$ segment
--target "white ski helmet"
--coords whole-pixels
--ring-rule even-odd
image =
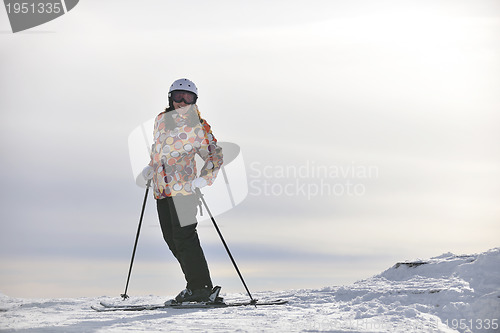
[[[169,98],[171,92],[177,90],[182,90],[191,92],[198,96],[198,91],[196,85],[191,80],[184,78],[174,81],[170,87],[169,92]]]

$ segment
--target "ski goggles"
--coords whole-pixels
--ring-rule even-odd
[[[196,94],[192,93],[193,92],[179,90],[175,90],[170,93],[170,95],[173,101],[177,103],[181,103],[183,100],[185,104],[193,104],[196,102],[197,98]]]

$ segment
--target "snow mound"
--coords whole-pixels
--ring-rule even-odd
[[[443,323],[461,332],[500,331],[498,327],[500,319],[500,248],[496,248],[481,254],[469,255],[457,255],[448,253],[430,259],[396,263],[393,267],[369,279],[359,281],[350,286],[337,288],[335,300],[348,303],[353,307],[357,307],[356,318],[371,318],[405,311],[407,317],[416,317],[430,315],[438,317]]]
[[[108,297],[69,299],[17,299],[0,294],[0,332],[34,331],[41,332],[116,332],[131,331],[148,332],[155,331],[183,332],[192,330],[207,332],[392,332],[499,332],[500,302],[500,247],[483,253],[472,255],[456,255],[449,253],[429,259],[398,263],[380,274],[347,286],[325,288],[317,290],[293,290],[277,292],[254,292],[254,297],[262,300],[280,298],[288,300],[288,305],[261,307],[247,307],[212,309],[173,309],[137,312],[124,312],[98,313],[89,307],[103,301],[108,303],[155,304],[161,303],[170,297],[150,296],[133,297],[126,301]],[[242,294],[222,294],[228,302],[246,300],[246,296]]]

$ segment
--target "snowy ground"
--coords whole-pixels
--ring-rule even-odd
[[[45,299],[17,299],[0,294],[0,332],[122,332],[126,331],[155,332],[161,331],[178,332],[190,331],[205,332],[389,332],[500,332],[500,247],[481,254],[459,256],[449,253],[431,259],[396,264],[391,268],[375,276],[348,286],[326,288],[319,290],[297,290],[255,293],[254,298],[283,298],[289,301],[288,305],[265,307],[248,307],[209,309],[175,309],[135,312],[117,312],[99,313],[91,310],[90,306],[102,300],[109,302],[122,302],[115,298]],[[129,303],[162,303],[167,297],[146,296],[133,298]],[[245,296],[241,294],[224,295],[226,301],[244,300]]]

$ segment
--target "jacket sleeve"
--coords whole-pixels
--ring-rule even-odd
[[[159,116],[158,115],[155,119],[154,123],[153,138],[153,142],[150,149],[150,160],[149,165],[152,166],[153,166],[153,160],[154,162],[156,143],[156,133],[158,133],[158,120]]]
[[[149,165],[154,167],[159,165],[161,154],[160,156],[161,144],[159,138],[161,130],[163,130],[165,126],[163,119],[164,117],[164,113],[160,113],[155,119],[154,123],[153,140],[150,153],[150,160]]]
[[[217,145],[217,141],[213,134],[211,130],[211,126],[203,119],[201,119],[201,123],[205,136],[204,143],[198,151],[198,153],[205,162],[203,167],[200,172],[200,177],[202,177],[206,180],[208,185],[211,185],[215,180],[217,176],[218,172],[221,167],[223,163],[223,157],[222,148]]]

